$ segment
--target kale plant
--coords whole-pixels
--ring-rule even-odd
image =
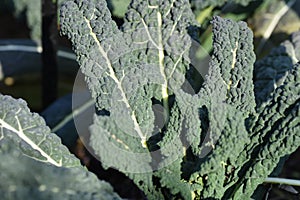
[[[82,71],[86,76],[86,80],[100,114],[94,116],[94,124],[91,128],[90,145],[105,167],[114,167],[127,174],[145,193],[149,199],[190,198],[203,199],[207,198],[224,199],[249,199],[257,187],[275,169],[281,158],[296,150],[299,138],[299,68],[297,64],[288,71],[285,79],[270,96],[270,100],[260,106],[255,104],[255,99],[259,99],[260,91],[254,93],[253,70],[255,59],[252,42],[253,34],[244,22],[235,22],[217,17],[213,18],[213,52],[208,74],[199,91],[191,90],[193,80],[186,80],[193,63],[190,50],[193,44],[193,39],[198,25],[195,21],[188,0],[149,1],[133,0],[126,14],[123,26],[119,29],[111,18],[105,2],[100,0],[95,5],[92,1],[76,0],[67,2],[61,9],[61,31],[71,39]]]
[[[64,3],[60,12],[61,31],[72,41],[73,47],[96,106],[93,124],[90,128],[90,149],[101,161],[105,168],[115,168],[127,175],[144,192],[148,199],[259,199],[262,191],[258,189],[268,176],[277,174],[278,166],[286,157],[297,149],[300,138],[299,122],[300,68],[298,63],[299,53],[297,49],[300,34],[295,34],[291,43],[287,42],[270,54],[271,59],[266,58],[255,64],[255,55],[253,51],[253,35],[245,22],[236,22],[216,16],[212,19],[213,33],[213,50],[207,75],[200,80],[195,74],[203,75],[199,61],[194,58],[195,50],[202,47],[197,41],[198,24],[187,0],[132,0],[125,16],[125,23],[119,28],[112,19],[105,0],[72,0]],[[19,176],[11,180],[10,185],[0,183],[0,189],[5,190],[5,199],[18,198],[20,194],[28,196],[30,191],[42,198],[97,199],[103,195],[103,199],[119,199],[107,183],[100,182],[82,167],[77,159],[68,152],[57,137],[46,126],[42,118],[35,114],[30,113],[24,102],[0,95],[1,157],[8,161],[1,164],[1,178],[11,174],[10,164],[21,164],[46,176],[63,176],[71,185],[61,193],[52,191],[60,191],[61,182],[54,187],[52,178],[45,180],[37,176],[32,181],[28,175],[23,173],[24,167],[17,168]],[[23,187],[22,183],[31,180],[33,184],[29,187]]]

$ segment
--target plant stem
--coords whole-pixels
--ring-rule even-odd
[[[210,17],[212,12],[214,8],[214,6],[210,6],[208,7],[203,10],[201,10],[201,12],[196,16],[196,20],[200,23],[198,24],[202,24],[208,17]]]
[[[291,179],[281,178],[269,177],[267,178],[266,178],[264,182],[266,183],[279,184],[291,185],[296,186],[300,186],[300,180]]]
[[[297,1],[295,0],[290,0],[276,13],[274,15],[271,19],[269,24],[267,28],[262,36],[262,38],[257,49],[257,54],[260,54],[265,44],[268,40],[276,27],[280,20],[294,4]]]
[[[59,123],[54,127],[53,127],[51,131],[54,132],[58,131],[60,129],[69,122],[74,119],[74,118],[82,113],[87,110],[87,109],[95,104],[93,99],[91,99],[89,100],[77,108],[75,109],[69,114]]]

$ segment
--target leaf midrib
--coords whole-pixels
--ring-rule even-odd
[[[108,74],[113,80],[116,84],[120,92],[121,92],[122,100],[125,104],[127,108],[131,111],[131,118],[134,124],[134,129],[137,133],[141,139],[141,143],[144,148],[146,148],[146,137],[142,132],[140,127],[137,121],[136,115],[135,114],[132,110],[130,105],[123,88],[121,83],[117,77],[111,63],[110,59],[109,59],[107,54],[104,50],[102,46],[95,33],[94,33],[89,20],[85,17],[83,16],[84,19],[90,31],[90,33],[89,33],[94,40],[97,46],[99,51],[104,58],[106,62],[107,66],[109,70],[109,74]]]

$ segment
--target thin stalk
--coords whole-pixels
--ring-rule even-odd
[[[266,30],[262,36],[262,38],[257,49],[257,54],[259,55],[261,52],[266,42],[270,37],[280,20],[294,4],[297,1],[295,0],[290,0],[276,13],[274,15],[270,21],[270,22]]]
[[[69,122],[74,118],[79,115],[91,106],[94,105],[94,100],[90,99],[90,100],[86,102],[82,105],[79,107],[75,109],[69,114],[59,123],[54,127],[53,127],[51,131],[54,132],[58,131],[61,128]]]
[[[291,179],[281,178],[269,177],[267,178],[266,178],[264,182],[266,183],[279,184],[289,185],[296,186],[300,186],[300,180]]]
[[[205,9],[200,11],[200,13],[196,16],[196,20],[200,23],[198,24],[202,24],[210,15],[211,17],[211,14],[214,8],[215,8],[214,6],[210,6],[206,8]]]

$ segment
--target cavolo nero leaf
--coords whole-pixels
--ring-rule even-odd
[[[155,131],[163,128],[154,126],[154,115],[151,97],[162,101],[164,117],[169,113],[169,96],[175,90],[181,87],[185,79],[185,72],[189,66],[188,57],[191,39],[187,32],[196,24],[187,0],[175,1],[169,1],[132,1],[126,15],[125,22],[120,31],[112,19],[105,1],[98,1],[96,5],[91,1],[68,1],[61,9],[62,32],[68,36],[73,43],[80,65],[99,110],[105,110],[109,112],[109,116],[95,116],[95,126],[92,126],[91,145],[102,160],[104,165],[111,166],[124,163],[123,170],[126,170],[128,164],[132,163],[132,168],[136,163],[131,160],[144,160],[150,163],[151,159],[148,153],[146,141],[152,136]],[[120,154],[118,158],[112,159],[107,152],[114,152],[108,141],[114,145],[116,150],[120,148],[126,151]],[[123,156],[125,152],[142,153],[140,157],[133,153],[129,160],[127,156]],[[135,170],[142,170],[141,166],[137,166]],[[146,171],[152,168],[144,166]]]
[[[209,98],[203,105],[207,108],[208,120],[209,120],[207,132],[202,132],[202,139],[206,135],[210,136],[209,140],[205,141],[206,145],[202,145],[202,149],[211,145],[212,152],[205,158],[198,161],[194,166],[194,172],[189,180],[193,185],[195,195],[199,195],[204,198],[214,197],[218,199],[222,197],[228,186],[235,182],[234,175],[234,169],[238,168],[241,163],[237,163],[237,157],[242,150],[249,139],[245,124],[246,119],[255,112],[255,105],[252,78],[252,72],[255,58],[253,50],[252,39],[252,33],[244,22],[237,23],[230,20],[223,19],[219,17],[215,17],[212,22],[213,24],[213,53],[208,76],[207,77],[203,87],[198,94],[200,98]]]
[[[71,154],[66,147],[62,145],[58,136],[50,132],[43,119],[37,113],[31,113],[24,100],[19,99],[17,100],[11,97],[0,94],[0,155],[1,159],[0,168],[0,177],[1,181],[0,185],[1,199],[5,200],[14,199],[41,199],[45,200],[50,199],[84,199],[88,200],[93,199],[121,199],[118,195],[114,193],[112,187],[107,183],[98,180],[98,178],[80,165],[80,161]]]
[[[256,188],[271,172],[278,163],[279,159],[273,159],[274,155],[283,156],[292,152],[299,145],[290,143],[297,137],[299,114],[299,97],[297,72],[292,72],[280,88],[261,109],[256,109],[253,80],[253,68],[255,57],[253,50],[253,34],[244,22],[235,22],[217,17],[213,18],[213,53],[206,80],[198,93],[184,90],[185,76],[191,63],[190,50],[195,23],[188,2],[184,0],[172,1],[157,1],[153,0],[143,1],[133,0],[127,12],[124,25],[119,29],[111,19],[106,3],[100,0],[95,4],[91,1],[76,0],[65,3],[61,10],[62,31],[71,39],[80,64],[99,111],[106,111],[101,115],[96,115],[91,130],[90,144],[105,167],[114,167],[126,173],[145,193],[149,199],[227,199],[233,197],[241,197],[250,198]],[[251,180],[260,166],[267,168],[259,179]],[[275,151],[285,145],[290,145],[286,150]],[[160,107],[160,115],[155,112],[156,106]],[[156,121],[162,122],[163,126],[157,126]]]
[[[279,162],[281,158],[292,153],[299,147],[300,120],[299,116],[300,112],[299,102],[300,88],[299,82],[300,72],[299,64],[296,64],[288,73],[285,80],[281,86],[277,88],[273,94],[271,99],[263,108],[257,119],[253,124],[251,129],[250,140],[246,145],[244,151],[239,156],[238,160],[244,160],[245,164],[241,169],[239,173],[240,175],[239,181],[227,191],[227,197],[230,194],[236,198],[250,198],[250,197],[257,186],[262,183],[267,176],[272,172]],[[236,191],[233,189],[240,188]]]
[[[254,113],[255,101],[253,89],[254,88],[252,80],[253,76],[252,72],[255,59],[255,55],[253,51],[253,35],[245,22],[241,22],[237,23],[230,20],[223,19],[219,17],[215,17],[213,21],[213,53],[212,60],[210,64],[211,71],[207,81],[207,87],[203,86],[206,90],[203,95],[209,95],[214,93],[217,95],[225,94],[225,102],[239,110],[243,110],[246,118],[249,114]],[[224,87],[220,81],[220,78],[217,77],[219,81],[215,83],[215,79],[214,76],[218,76],[218,72],[215,70],[220,70],[221,76],[221,80],[226,87],[226,91],[224,91]],[[212,101],[216,100],[216,96],[212,98],[208,98]],[[214,92],[217,88],[221,91]],[[210,85],[214,85],[212,89]]]
[[[186,109],[196,106],[197,110],[204,106],[206,108],[208,113],[209,127],[206,127],[207,130],[203,132],[200,138],[204,138],[207,133],[207,131],[212,133],[216,139],[220,136],[224,126],[226,113],[237,110],[243,112],[243,120],[255,112],[255,105],[252,78],[252,73],[255,56],[253,51],[252,38],[252,32],[247,27],[246,23],[242,22],[238,23],[218,17],[214,17],[213,24],[213,31],[214,35],[213,40],[213,44],[214,50],[210,64],[209,71],[203,86],[198,94],[194,98]],[[177,95],[178,99],[178,102],[189,102],[187,96],[180,100],[181,95]],[[192,148],[200,149],[200,152],[194,152],[196,155],[202,152],[199,146],[199,142],[194,148],[192,140],[190,141]],[[231,110],[227,110],[227,106],[231,106]],[[216,142],[209,140],[210,143],[214,144]],[[195,114],[190,114],[191,119]],[[223,115],[218,114],[223,112]],[[185,107],[182,103],[183,109]],[[191,121],[192,119],[186,120]]]
[[[300,53],[299,49],[300,45],[300,32],[296,32],[291,35],[291,39],[285,41],[281,43],[279,47],[272,49],[270,53],[265,57],[255,63],[254,79],[255,87],[256,99],[256,103],[259,105],[271,99],[271,93],[284,82],[289,70],[291,70],[296,63],[300,61]]]
[[[75,158],[72,154],[70,154],[67,148],[61,144],[60,138],[53,133],[50,132],[50,128],[46,126],[44,119],[35,113],[31,113],[25,102],[21,99],[17,100],[11,97],[0,94],[0,133],[1,138],[8,138],[15,142],[16,146],[19,146],[20,150],[27,156],[39,161],[47,163],[59,167],[71,167],[80,166],[79,160]]]
[[[96,199],[103,200],[113,200],[121,199],[118,195],[113,192],[113,188],[107,183],[103,181],[99,181],[97,177],[82,167],[74,167],[70,168],[62,167],[58,167],[39,162],[23,155],[16,147],[15,143],[5,137],[4,139],[0,141],[0,154],[1,158],[0,169],[0,179],[6,181],[1,181],[0,184],[1,199],[4,200],[32,199],[49,200],[53,199],[86,200]]]

